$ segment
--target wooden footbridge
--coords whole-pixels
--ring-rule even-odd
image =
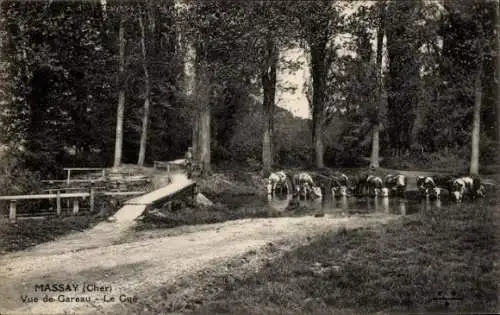
[[[112,221],[127,221],[134,220],[141,215],[147,209],[161,204],[174,198],[185,197],[191,198],[196,196],[197,191],[195,181],[188,179],[183,170],[182,159],[169,162],[161,162],[155,161],[155,169],[166,166],[167,170],[166,176],[170,177],[170,183],[160,188],[148,193],[141,191],[118,192],[102,191],[96,192],[96,187],[92,187],[86,191],[78,191],[72,192],[73,188],[49,189],[47,194],[0,196],[0,200],[9,201],[9,216],[10,222],[15,222],[17,217],[17,202],[25,200],[56,200],[56,214],[61,216],[62,210],[61,200],[66,200],[69,206],[71,199],[73,202],[72,214],[75,215],[79,213],[81,201],[88,200],[88,204],[90,212],[94,212],[96,197],[105,196],[140,196],[133,199],[126,201],[124,206],[112,217]],[[106,169],[65,168],[68,173],[67,179],[61,180],[68,183],[76,181],[70,179],[70,174],[72,170],[98,171],[103,176],[98,180],[102,180],[106,175]]]
[[[141,216],[143,212],[153,207],[158,206],[174,198],[184,197],[187,198],[194,198],[197,192],[196,183],[192,180],[188,179],[185,174],[173,174],[171,183],[161,188],[146,194],[127,201],[123,207],[115,213],[111,220],[120,222],[127,221],[131,221]]]

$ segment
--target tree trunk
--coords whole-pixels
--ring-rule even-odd
[[[383,44],[385,21],[385,4],[382,0],[379,4],[379,23],[377,33],[377,41],[376,64],[376,77],[377,83],[376,100],[377,104],[376,115],[377,115],[373,129],[372,138],[372,149],[370,163],[370,167],[379,168],[380,164],[379,162],[380,142],[379,136],[380,132],[380,110],[382,107],[382,58]]]
[[[141,31],[141,40],[142,60],[142,64],[144,71],[145,87],[145,91],[144,110],[142,122],[142,129],[140,141],[140,148],[138,158],[138,166],[143,166],[144,165],[146,150],[149,119],[150,105],[151,84],[150,79],[147,62],[146,43],[144,26],[142,21],[142,17],[139,15],[139,23]]]
[[[483,55],[481,41],[480,39],[477,40],[478,54],[478,64],[475,77],[475,83],[474,87],[475,97],[473,113],[473,121],[471,143],[472,148],[471,149],[470,170],[469,173],[472,175],[477,175],[479,171],[479,159],[480,151],[479,153],[480,135],[480,116],[481,112],[482,92],[482,85],[483,59]]]
[[[314,45],[311,48],[311,63],[313,86],[313,106],[312,125],[313,123],[312,137],[315,154],[314,153],[315,161],[315,166],[318,168],[324,168],[324,156],[323,133],[324,117],[325,96],[324,92],[326,87],[327,68],[325,64],[326,56],[326,41],[324,44]]]
[[[274,123],[275,95],[276,91],[277,69],[278,55],[279,53],[273,39],[268,39],[267,44],[267,59],[261,73],[263,92],[263,118],[264,122],[263,139],[262,158],[263,170],[267,172],[271,171],[274,160],[274,144],[273,146]]]
[[[119,68],[118,81],[119,95],[117,113],[116,133],[114,161],[113,168],[119,167],[121,163],[122,154],[123,136],[123,122],[124,118],[125,98],[125,80],[124,76],[125,52],[125,39],[124,20],[121,18],[119,28]]]
[[[378,122],[373,126],[372,135],[372,146],[370,162],[370,168],[379,168],[380,166],[379,162],[380,142],[379,138],[380,132],[380,125]]]
[[[496,40],[496,86],[497,84],[496,97],[497,131],[497,150],[499,157],[498,162],[500,159],[500,0],[497,0],[496,9],[496,34],[495,32]]]
[[[199,113],[198,109],[194,109],[193,118],[192,143],[192,148],[193,160],[197,162],[201,161],[200,160],[199,152],[200,152],[198,143],[200,138],[199,135]]]
[[[195,77],[194,98],[195,124],[193,132],[193,148],[196,153],[197,162],[199,162],[201,166],[203,175],[209,175],[211,172],[211,110],[210,106],[211,96],[211,88],[206,57],[206,50],[200,43],[196,50]]]
[[[210,109],[209,100],[207,99],[201,108],[199,118],[200,122],[199,137],[200,138],[199,149],[200,162],[202,169],[203,175],[209,175],[211,172],[211,113]]]

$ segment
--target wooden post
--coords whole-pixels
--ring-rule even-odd
[[[71,170],[68,169],[67,172],[68,170],[67,177],[67,184],[70,184],[70,178]]]
[[[61,214],[61,205],[60,190],[57,190],[56,195],[57,195],[56,198],[56,206],[57,216],[60,216]]]
[[[104,180],[106,177],[106,170],[104,169],[102,169],[102,179]]]
[[[53,204],[53,202],[50,198],[49,200],[50,205],[52,208]],[[51,189],[49,189],[49,194],[53,194],[53,190]]]
[[[9,217],[11,223],[15,223],[16,221],[16,202],[15,200],[11,200],[10,202]]]
[[[66,199],[66,208],[69,209],[70,207],[70,199]],[[68,191],[68,189],[66,189],[62,192],[65,193],[69,192]]]
[[[79,210],[79,202],[77,198],[76,197],[73,201],[73,213],[74,215],[78,214]]]
[[[196,203],[196,195],[197,197],[198,189],[196,183],[193,186],[193,191],[192,189],[193,194],[192,195],[192,199],[193,203]]]
[[[95,191],[94,187],[91,187],[90,192],[90,212],[92,213],[94,211],[95,203]]]

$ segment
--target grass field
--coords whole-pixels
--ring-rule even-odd
[[[25,219],[19,220],[15,223],[9,223],[7,217],[0,222],[0,254],[21,250],[46,242],[54,240],[59,237],[73,232],[82,231],[91,228],[100,222],[106,219],[107,215],[111,215],[118,210],[119,204],[125,200],[122,196],[118,198],[114,198],[114,202],[111,202],[111,198],[97,200],[96,205],[97,213],[81,213],[77,216],[64,216],[60,217],[52,216],[34,219]],[[102,211],[102,214],[97,212]]]
[[[55,217],[43,219],[32,219],[20,220],[14,224],[8,223],[6,219],[0,226],[0,254],[15,251],[22,250],[35,245],[53,240],[58,237],[74,231],[81,231],[90,228],[103,219],[95,216],[79,216],[75,217],[57,218]]]
[[[310,244],[288,253],[257,271],[228,281],[227,275],[212,277],[209,286],[201,291],[218,292],[208,299],[200,301],[199,297],[187,295],[178,308],[170,307],[168,311],[191,311],[195,308],[197,314],[229,313],[234,314],[328,314],[338,311],[343,313],[404,312],[497,312],[497,282],[498,276],[496,238],[496,199],[490,198],[474,203],[448,207],[417,214],[404,218],[396,225],[367,228],[328,234]],[[166,312],[165,305],[152,304],[145,306],[149,313]]]

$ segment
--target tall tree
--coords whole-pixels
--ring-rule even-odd
[[[264,52],[265,58],[261,72],[261,79],[264,93],[263,102],[264,125],[263,136],[262,162],[264,171],[268,172],[272,168],[274,156],[273,144],[274,126],[274,115],[276,90],[277,68],[279,53],[278,49],[273,38],[267,38]]]
[[[333,1],[326,0],[311,2],[296,2],[290,5],[296,18],[299,20],[302,36],[309,48],[312,83],[312,138],[314,150],[314,159],[316,167],[320,168],[324,167],[324,153],[323,132],[325,121],[325,117],[326,97],[325,92],[327,84],[328,73],[336,52],[333,49],[332,39],[338,26],[339,16]]]
[[[122,157],[123,143],[123,126],[124,122],[125,100],[125,47],[126,43],[125,36],[125,22],[122,16],[119,23],[119,36],[118,40],[119,46],[119,61],[118,84],[119,93],[117,111],[116,128],[115,145],[114,162],[113,167],[116,168],[120,166]]]
[[[483,33],[479,30],[480,37],[476,39],[477,55],[477,67],[475,75],[474,92],[474,98],[473,119],[472,126],[471,149],[470,166],[469,173],[473,175],[477,175],[479,171],[479,160],[480,128],[481,109],[482,97],[482,89],[483,67],[483,40],[481,34]]]
[[[496,20],[495,34],[496,44],[496,64],[495,69],[497,90],[496,93],[496,115],[497,123],[496,121],[497,141],[497,152],[500,157],[500,0],[496,0],[496,12],[495,16]]]
[[[145,159],[147,140],[149,119],[150,107],[151,84],[148,66],[148,59],[146,45],[146,37],[144,24],[142,20],[142,16],[139,14],[139,24],[141,32],[141,44],[142,60],[142,64],[144,71],[144,83],[145,87],[144,98],[144,110],[142,122],[142,127],[140,143],[140,147],[137,164],[142,167]],[[153,21],[149,20],[151,26]]]
[[[371,167],[378,168],[379,166],[380,138],[379,136],[380,132],[380,109],[382,106],[382,87],[383,83],[382,78],[382,60],[383,44],[385,25],[385,1],[380,1],[378,4],[379,8],[379,12],[377,32],[377,40],[376,63],[376,78],[377,82],[376,99],[377,104],[376,107],[376,116],[375,123],[373,128],[371,157],[370,161]]]
[[[261,1],[249,4],[250,12],[246,16],[247,27],[249,34],[256,44],[256,49],[247,51],[251,56],[246,60],[250,60],[248,67],[252,67],[255,63],[260,70],[260,81],[263,94],[263,116],[262,153],[262,163],[264,172],[269,172],[273,166],[275,153],[274,146],[274,125],[275,101],[277,86],[277,71],[280,52],[280,48],[286,48],[291,47],[292,29],[290,22],[283,13],[283,5],[286,3],[282,1]]]
[[[416,22],[419,18],[421,11],[421,2],[410,0],[402,0],[400,1],[389,1],[387,11],[387,22],[386,27],[388,59],[389,67],[387,80],[388,98],[388,116],[389,124],[388,129],[390,141],[396,155],[400,155],[409,152],[412,142],[412,133],[416,116],[415,111],[417,107],[419,86],[420,82],[420,66],[417,59],[418,55],[417,53],[421,45],[418,28]]]
[[[194,117],[196,126],[193,141],[193,147],[196,148],[194,159],[200,163],[204,175],[210,174],[211,170],[211,100],[212,88],[210,77],[210,69],[207,58],[207,47],[202,43],[198,43],[196,51],[194,98],[195,102],[195,110]]]

